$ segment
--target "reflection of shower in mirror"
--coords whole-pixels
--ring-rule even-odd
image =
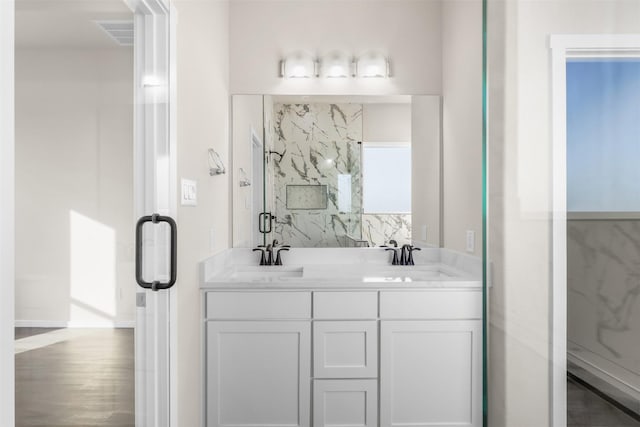
[[[438,193],[440,183],[432,179],[433,173],[439,176],[439,170],[428,170],[429,166],[439,167],[439,158],[421,161],[418,170],[412,171],[414,151],[423,156],[426,145],[438,154],[440,113],[438,96],[417,97],[430,100],[428,111],[416,111],[424,102],[415,107],[411,96],[260,96],[241,95],[233,97],[234,110],[233,162],[246,163],[242,140],[236,141],[236,134],[241,138],[242,128],[263,126],[264,144],[264,159],[262,171],[262,198],[252,212],[234,211],[234,246],[245,246],[246,227],[251,227],[251,218],[262,212],[271,212],[275,217],[272,229],[257,240],[268,241],[277,240],[295,247],[365,247],[381,246],[394,239],[402,244],[418,242],[413,235],[413,224],[439,230],[439,208],[438,204],[411,203],[422,192]],[[250,118],[250,112],[259,110],[262,106],[263,115]],[[412,123],[412,113],[422,118],[418,123]],[[326,188],[322,196],[313,189]],[[411,183],[421,182],[420,188],[414,189]]]

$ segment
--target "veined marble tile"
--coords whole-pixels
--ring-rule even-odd
[[[608,220],[586,221],[568,221],[568,339],[586,349],[636,374],[640,374],[640,282],[640,221],[622,221]]]
[[[273,189],[274,211],[278,219],[274,236],[280,241],[294,246],[311,247],[325,247],[340,246],[346,233],[361,237],[361,221],[359,215],[362,209],[361,168],[362,104],[274,104],[274,149],[278,154],[271,155],[268,175],[273,177]],[[291,209],[291,207],[305,207],[301,200],[306,197],[299,194],[300,203],[287,204],[287,185],[327,185],[327,209]],[[310,194],[308,207],[312,205]]]
[[[299,212],[290,212],[277,216],[274,230],[276,238],[281,242],[296,247],[327,247],[331,246],[328,240],[331,236],[326,234],[326,215],[321,213],[305,211]]]
[[[362,221],[363,239],[368,240],[372,246],[379,246],[387,244],[391,239],[396,240],[399,246],[406,244],[411,244],[411,214],[362,214]]]
[[[287,209],[326,209],[328,204],[327,185],[286,185],[286,205]]]

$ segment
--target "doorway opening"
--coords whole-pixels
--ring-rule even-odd
[[[15,332],[16,426],[81,424],[85,425],[126,426],[135,424],[134,345],[135,308],[134,253],[134,187],[133,183],[134,123],[134,14],[122,0],[104,2],[60,1],[45,2],[16,2],[15,20],[16,241]]]
[[[636,101],[640,95],[640,41],[637,36],[559,36],[552,39],[554,67],[554,313],[558,317],[564,311],[566,323],[554,316],[554,346],[566,348],[566,373],[558,369],[554,390],[559,396],[561,380],[566,382],[566,425],[613,425],[640,426],[640,350],[637,345],[640,329],[636,313],[640,313],[640,245],[640,178],[636,160],[640,154],[640,104]],[[560,366],[561,355],[557,354],[556,369]],[[565,347],[558,341],[565,334]]]

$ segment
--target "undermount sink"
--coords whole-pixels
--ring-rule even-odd
[[[410,266],[412,267],[402,267],[395,269],[392,268],[384,271],[384,276],[396,276],[405,277],[414,280],[429,280],[435,278],[451,277],[451,275],[438,267]]]
[[[236,280],[261,280],[287,278],[302,278],[304,270],[303,267],[293,267],[271,266],[261,266],[257,267],[251,266],[244,266],[240,267],[236,267],[230,277]]]
[[[452,277],[452,274],[442,270],[439,266],[373,266],[369,265],[364,268],[360,266],[340,265],[342,266],[335,266],[329,270],[325,269],[308,269],[305,273],[305,277],[322,278],[351,278],[362,277],[363,281],[370,282],[417,281],[432,280],[435,278],[443,278]]]

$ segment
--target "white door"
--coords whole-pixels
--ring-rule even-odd
[[[175,295],[176,259],[175,242],[176,194],[176,161],[174,96],[175,92],[174,21],[173,11],[166,0],[129,0],[130,5],[135,13],[135,76],[135,138],[134,167],[136,216],[140,218],[136,232],[136,279],[140,287],[137,294],[135,355],[136,371],[136,427],[160,427],[176,425],[175,366],[170,363],[175,358],[176,329]]]
[[[15,406],[14,399],[14,263],[14,97],[14,1],[0,0],[0,191],[0,426],[13,426]]]
[[[171,95],[174,88],[170,83],[174,77],[172,66],[172,14],[166,0],[127,0],[135,14],[136,38],[135,42],[136,60],[135,90],[136,94],[135,181],[136,211],[139,216],[155,213],[175,217],[175,155],[173,117]],[[0,4],[0,128],[0,347],[0,425],[9,427],[15,425],[14,406],[14,314],[13,310],[14,292],[14,130],[13,78],[14,68],[14,1],[2,0]],[[137,427],[175,425],[175,412],[170,409],[176,403],[171,393],[175,383],[171,379],[174,368],[170,363],[170,343],[176,338],[170,320],[176,315],[171,310],[175,296],[173,291],[149,291],[140,291],[136,325],[136,422]],[[164,283],[173,273],[169,269],[169,259],[162,254],[167,251],[166,231],[157,230],[150,234],[146,230],[144,276]]]

